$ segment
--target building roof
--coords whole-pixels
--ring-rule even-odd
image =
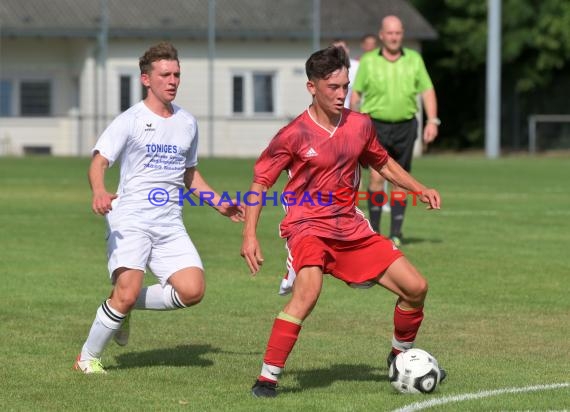
[[[0,35],[14,37],[95,37],[101,32],[103,3],[108,5],[108,35],[113,38],[184,38],[205,39],[208,34],[208,0],[1,0],[0,5]],[[310,39],[313,34],[313,21],[312,16],[313,0],[216,0],[216,35],[218,39]],[[403,21],[408,38],[423,40],[437,38],[437,33],[416,9],[404,0],[320,0],[320,37],[333,38],[358,39],[365,33],[377,33],[381,17],[390,14],[398,15]]]

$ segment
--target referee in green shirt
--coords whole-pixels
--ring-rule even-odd
[[[404,31],[402,21],[397,16],[387,16],[382,21],[379,36],[382,46],[363,55],[360,60],[351,98],[351,108],[369,114],[376,128],[379,141],[388,152],[406,171],[410,172],[414,144],[417,134],[416,114],[418,110],[417,95],[421,93],[427,118],[423,139],[426,144],[431,142],[437,137],[440,121],[437,117],[437,101],[433,85],[425,67],[422,57],[414,50],[402,47]],[[381,205],[385,203],[384,180],[376,171],[371,170],[370,181],[368,189],[370,196],[368,203],[370,222],[376,232],[380,232]],[[391,218],[390,237],[398,247],[402,243],[402,228],[406,203],[396,201],[391,207]],[[398,186],[391,189],[399,192]]]

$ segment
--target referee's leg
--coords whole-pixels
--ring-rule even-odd
[[[412,161],[414,145],[417,137],[417,128],[418,124],[415,118],[407,122],[395,125],[393,132],[394,142],[393,148],[394,152],[394,158],[403,169],[410,173]],[[402,230],[407,203],[406,199],[393,201],[390,205],[391,209],[391,216],[390,237],[398,247],[402,243]],[[397,192],[404,191],[399,186],[392,189]]]

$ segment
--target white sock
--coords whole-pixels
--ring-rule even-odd
[[[277,382],[278,379],[283,370],[283,368],[282,368],[264,363],[263,363],[260,375],[261,376],[273,382]]]
[[[401,352],[404,352],[410,349],[414,346],[414,342],[406,342],[397,340],[395,336],[393,336],[392,341],[392,348],[396,349]]]
[[[98,308],[95,319],[90,330],[88,337],[82,348],[80,360],[99,359],[105,347],[115,333],[120,327],[126,316],[111,307],[107,300]]]
[[[159,283],[142,289],[133,309],[162,310],[172,310],[184,308],[186,307],[180,299],[178,294],[170,284],[168,284],[163,288]]]

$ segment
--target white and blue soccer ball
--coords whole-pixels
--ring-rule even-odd
[[[426,394],[431,393],[435,390],[441,380],[440,369],[437,361],[434,356],[421,349],[413,348],[397,355],[390,365],[389,372],[389,380],[392,386],[400,393],[410,393],[415,394],[422,393]]]

